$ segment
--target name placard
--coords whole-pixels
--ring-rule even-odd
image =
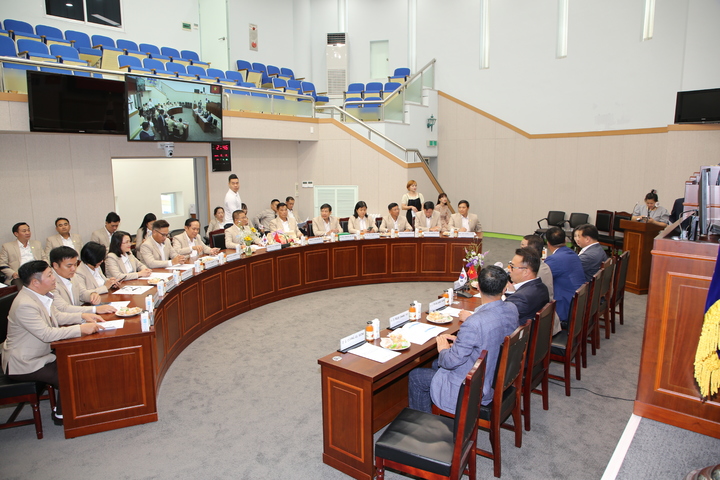
[[[184,281],[188,279],[193,276],[193,269],[186,269],[188,270],[184,270],[181,274],[181,279]]]
[[[474,233],[476,232],[458,232],[458,238],[474,238],[476,234]]]
[[[398,232],[398,238],[413,238],[415,237],[415,233],[412,231],[408,232],[402,231],[404,232]]]
[[[356,239],[355,235],[351,234],[347,234],[345,235],[340,235],[339,237],[339,241],[349,241],[356,240]]]
[[[322,244],[324,240],[323,237],[312,237],[307,240],[308,245]]]
[[[389,319],[389,325],[390,329],[394,329],[405,323],[409,321],[409,311],[406,311],[394,316]]]
[[[364,238],[365,240],[378,239],[380,238],[380,234],[379,233],[375,233],[369,232],[371,233],[365,233]]]
[[[438,231],[424,231],[423,233],[424,237],[438,237],[440,236],[440,232]]]
[[[282,244],[276,243],[275,244],[271,244],[267,245],[266,250],[268,252],[270,252],[280,250],[282,249]]]
[[[216,258],[215,258],[211,260],[205,263],[204,262],[204,267],[206,270],[219,266],[220,264],[219,260]]]
[[[175,287],[177,284],[174,279],[173,277],[172,277],[168,279],[165,285],[165,291],[168,292],[175,288]]]
[[[433,301],[429,303],[429,313],[436,311],[445,307],[445,303],[444,298],[440,298],[440,299]]]
[[[360,345],[365,342],[365,330],[361,330],[353,334],[343,338],[340,341],[340,346],[339,351],[344,353],[353,348]]]
[[[228,254],[227,257],[227,262],[230,262],[241,259],[240,258],[240,253],[239,253],[235,252],[237,253]]]

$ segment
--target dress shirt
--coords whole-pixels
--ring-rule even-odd
[[[65,288],[67,289],[69,293],[69,297],[71,301],[72,305],[76,305],[73,292],[73,286],[71,280],[67,279],[58,275],[57,276],[61,281]]]
[[[124,265],[126,272],[133,272],[134,268],[131,263],[129,255],[121,255],[121,259]]]
[[[256,216],[253,219],[253,223],[258,230],[264,228],[265,231],[270,231],[270,225],[272,221],[276,218],[276,213],[271,207],[262,211]]]
[[[100,287],[104,286],[105,282],[105,281],[101,273],[101,270],[99,266],[93,269],[94,268],[88,267],[91,271],[94,279],[98,287]]]
[[[30,261],[34,261],[34,257],[32,252],[32,248],[29,242],[25,247],[20,241],[17,241],[20,252],[20,266]]]
[[[224,219],[225,224],[233,223],[232,217],[232,213],[237,210],[242,210],[242,204],[241,199],[239,193],[234,192],[229,188],[226,194],[224,204],[224,210],[225,214]]]
[[[462,228],[463,228],[467,231],[469,231],[469,219],[465,216],[464,215],[461,219],[462,223]]]
[[[156,249],[159,251],[162,262],[163,261],[168,260],[165,258],[164,249],[164,243],[162,244],[158,243],[154,239],[150,240],[154,243]]]
[[[41,295],[33,290],[28,288],[27,291],[31,293],[38,298],[43,306],[47,312],[48,316],[52,317],[51,312],[51,307],[53,300],[51,294]]]

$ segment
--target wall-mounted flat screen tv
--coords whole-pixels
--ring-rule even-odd
[[[129,141],[182,142],[222,142],[222,89],[220,85],[201,82],[195,82],[163,77],[153,77],[127,74],[125,77],[127,122],[127,135]]]
[[[27,77],[30,132],[89,133],[126,135],[125,112],[125,82],[98,78],[32,71],[27,71]]]
[[[720,88],[712,89],[678,92],[676,104],[675,119],[675,124],[686,123],[720,123]]]

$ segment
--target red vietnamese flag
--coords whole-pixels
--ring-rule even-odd
[[[469,270],[468,271],[468,277],[472,282],[472,280],[476,280],[478,277],[478,275],[474,267],[475,266],[470,266]]]

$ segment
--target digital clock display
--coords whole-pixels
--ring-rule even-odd
[[[212,172],[218,172],[231,171],[231,155],[230,142],[214,142],[211,144],[212,166]]]

